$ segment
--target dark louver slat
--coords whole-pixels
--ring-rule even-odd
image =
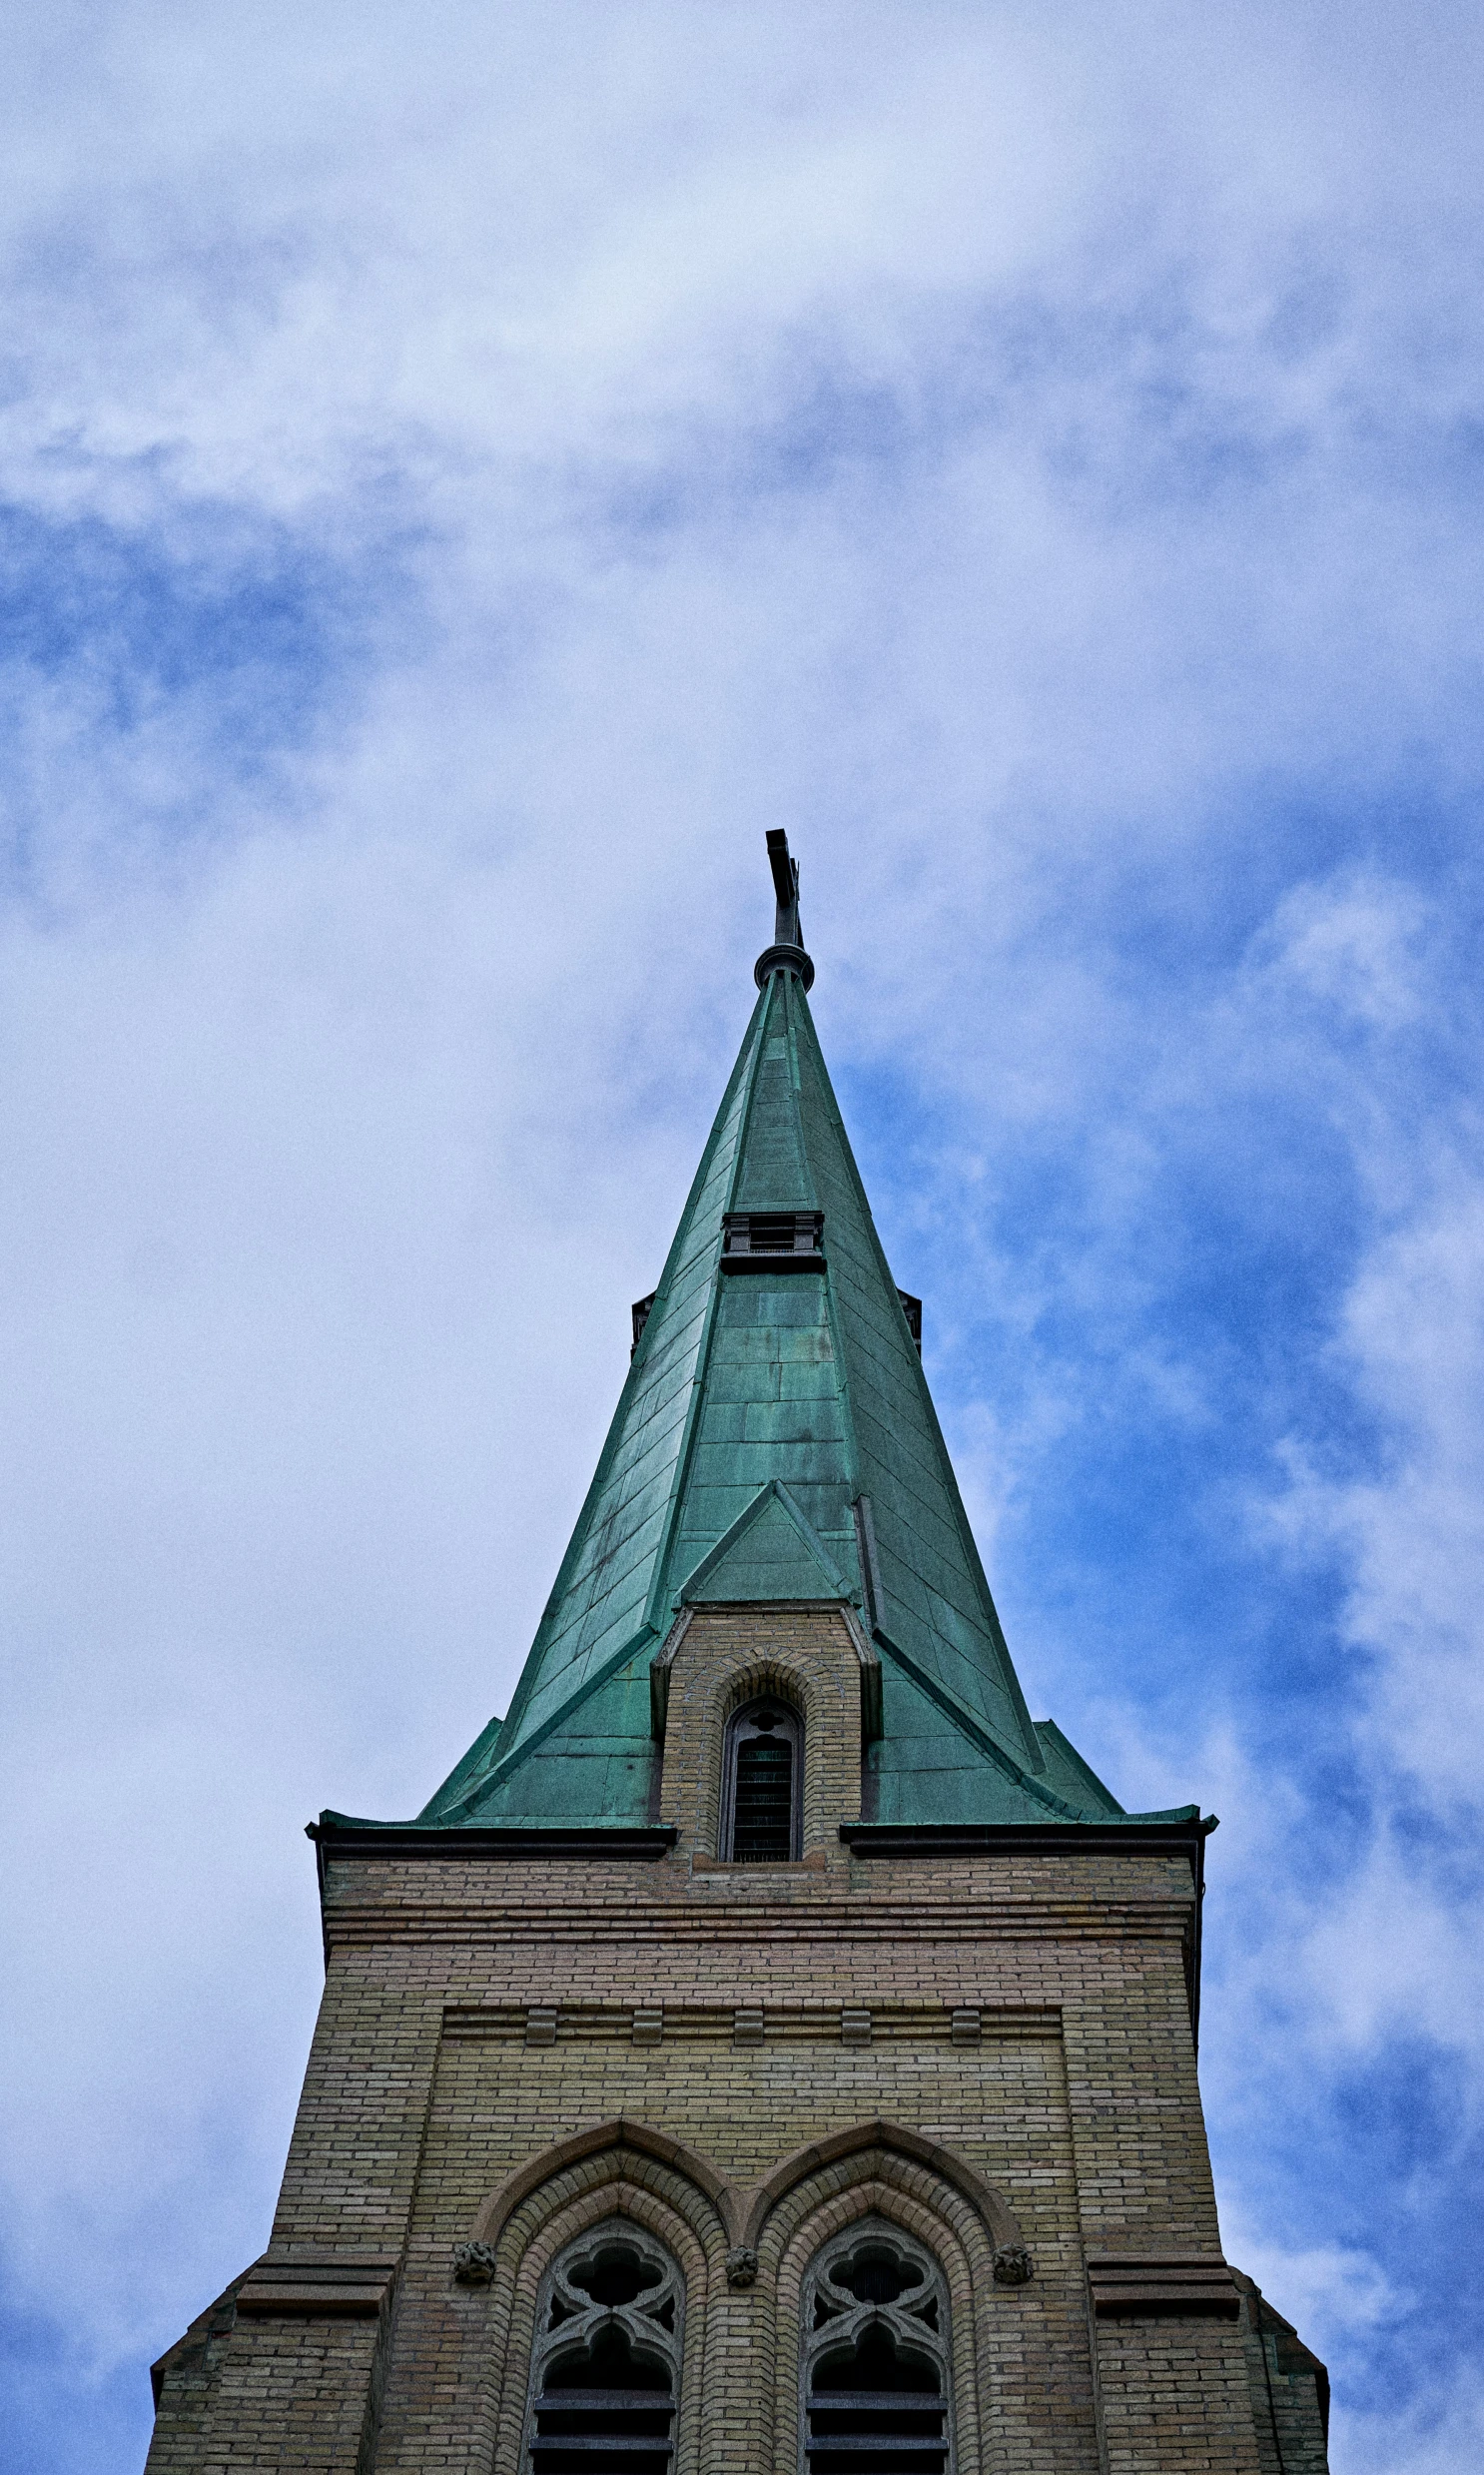
[[[613,2455],[643,2454],[653,2458],[667,2459],[672,2454],[671,2443],[644,2436],[610,2435],[561,2436],[549,2441],[539,2438],[531,2444],[532,2459],[545,2462],[576,2453],[601,2453]]]
[[[785,1740],[754,1740],[741,1743],[737,1752],[733,1857],[736,1862],[787,1862],[792,1854],[792,1746]]]
[[[939,2394],[904,2391],[838,2391],[821,2385],[815,2388],[810,2410],[812,2414],[845,2412],[941,2414],[946,2411],[946,2400]]]
[[[542,2390],[535,2402],[536,2431],[528,2451],[533,2475],[603,2475],[603,2469],[613,2469],[616,2475],[669,2475],[674,2446],[668,2436],[673,2414],[673,2398],[669,2391],[631,2387],[605,2389],[575,2385]]]
[[[941,2435],[931,2439],[914,2439],[906,2436],[867,2432],[857,2435],[834,2437],[808,2441],[805,2446],[810,2456],[826,2455],[837,2461],[840,2468],[848,2468],[859,2453],[894,2452],[914,2466],[926,2465],[929,2459],[941,2460],[946,2457],[946,2445]]]
[[[811,2475],[945,2475],[948,2464],[946,2425],[947,2401],[941,2394],[904,2387],[892,2390],[839,2390],[815,2386],[808,2400],[809,2431],[804,2450]]]
[[[607,2389],[573,2385],[543,2392],[534,2402],[537,2414],[609,2411],[640,2412],[668,2420],[673,2408],[668,2390],[632,2387]]]

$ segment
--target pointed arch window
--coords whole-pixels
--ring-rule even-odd
[[[627,2219],[613,2218],[568,2244],[548,2269],[539,2289],[522,2469],[526,2475],[671,2475],[683,2340],[684,2282],[677,2264],[661,2243]]]
[[[724,1739],[720,1855],[734,1863],[778,1863],[797,1859],[801,1855],[803,1728],[798,1714],[779,1697],[763,1697],[738,1710],[729,1721]]]
[[[821,2249],[805,2276],[801,2376],[802,2465],[813,2475],[952,2475],[954,2461],[948,2292],[942,2268],[929,2252],[883,2218],[869,2216]]]

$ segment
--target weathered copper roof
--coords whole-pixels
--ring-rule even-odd
[[[967,1519],[906,1313],[883,1252],[820,1052],[804,989],[812,974],[774,853],[785,936],[759,960],[762,989],[638,1342],[602,1455],[504,1722],[492,1723],[418,1818],[429,1827],[636,1824],[648,1815],[657,1751],[651,1732],[650,1664],[686,1603],[792,1599],[846,1600],[882,1653],[883,1736],[871,1749],[873,1818],[887,1824],[1115,1819],[1122,1810],[1051,1724],[1032,1725]]]

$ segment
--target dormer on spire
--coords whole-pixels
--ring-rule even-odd
[[[799,863],[790,857],[786,830],[780,828],[767,830],[766,840],[776,899],[774,942],[759,956],[754,969],[755,983],[762,990],[773,972],[789,971],[798,977],[807,993],[816,977],[813,963],[803,946],[799,912]]]

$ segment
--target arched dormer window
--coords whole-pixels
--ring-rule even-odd
[[[684,2284],[678,2266],[663,2245],[628,2220],[615,2217],[568,2244],[548,2269],[539,2288],[522,2468],[530,2475],[565,2475],[576,2466],[585,2475],[668,2475],[673,2464],[683,2333]]]
[[[953,2475],[953,2433],[948,2298],[943,2271],[930,2253],[883,2218],[867,2217],[825,2246],[811,2264],[804,2283],[801,2376],[802,2463],[814,2475],[883,2475],[883,2470],[911,2467],[919,2475]]]
[[[736,1712],[728,1724],[724,1740],[720,1851],[722,1857],[736,1863],[774,1863],[795,1860],[801,1855],[803,1729],[797,1713],[778,1697],[762,1697]]]

